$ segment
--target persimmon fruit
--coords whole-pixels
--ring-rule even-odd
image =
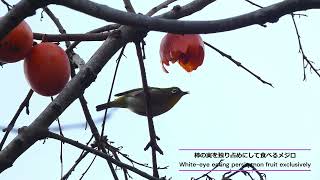
[[[169,62],[174,63],[178,61],[181,67],[188,72],[195,70],[203,63],[204,57],[204,44],[202,40],[200,35],[196,34],[184,34],[186,35],[167,33],[163,38],[161,42],[160,49],[160,54],[162,66],[164,71],[168,73],[168,72],[163,65],[170,66]]]
[[[33,34],[31,29],[28,24],[24,21],[23,21],[11,31],[2,39],[0,41],[0,62],[8,63],[12,63],[16,62],[25,58],[25,57],[30,51],[32,47],[33,43]],[[0,20],[1,22],[1,17]]]
[[[36,45],[31,49],[31,51],[24,61],[24,72],[27,79],[32,89],[39,94],[45,96],[52,96],[60,93],[67,83],[69,79],[70,75],[70,67],[68,57],[64,50],[56,44],[48,42],[44,42]]]

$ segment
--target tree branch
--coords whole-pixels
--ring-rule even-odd
[[[78,158],[75,162],[74,165],[70,168],[66,174],[62,176],[61,180],[67,180],[72,173],[80,162],[90,153],[87,151],[83,150]],[[91,136],[91,137],[87,143],[86,144],[87,147],[88,145],[91,141],[93,138],[93,136]]]
[[[59,20],[52,12],[48,7],[44,7],[43,9],[46,13],[51,19],[57,27],[59,31],[62,35],[66,34],[66,30],[63,27]],[[65,40],[66,47],[69,47],[71,43],[70,42],[69,40]]]
[[[218,52],[219,54],[225,57],[231,61],[232,62],[239,67],[243,69],[252,75],[257,79],[263,83],[268,85],[272,87],[274,86],[270,83],[262,79],[261,77],[257,75],[253,72],[241,64],[242,63],[232,58],[232,56],[225,53],[218,49],[212,45],[204,41],[204,44]]]
[[[316,69],[314,66],[312,61],[310,60],[309,59],[304,52],[302,45],[302,43],[300,37],[300,36],[296,22],[294,18],[294,16],[292,13],[291,16],[294,26],[297,37],[299,48],[299,52],[300,52],[302,56],[303,66],[303,80],[306,80],[307,76],[306,77],[306,73],[305,71],[309,64],[311,70],[313,70],[318,76],[319,78],[320,76],[319,69]],[[306,62],[307,64],[304,63]]]
[[[11,5],[7,2],[5,0],[1,0],[2,3],[6,6],[8,11],[12,8],[12,5]]]
[[[148,121],[148,125],[150,140],[145,149],[146,150],[150,147],[151,147],[152,153],[153,175],[153,176],[158,177],[159,177],[158,169],[157,164],[156,152],[158,152],[163,155],[163,151],[160,148],[157,143],[157,137],[155,132],[155,128],[154,128],[151,104],[151,99],[147,82],[146,74],[142,55],[142,51],[140,46],[140,42],[135,42],[135,45],[139,63],[142,81],[144,96],[144,101],[146,105],[146,113]]]
[[[259,8],[263,8],[263,6],[261,6],[249,0],[244,0],[254,6],[258,7]]]
[[[43,0],[35,1],[22,0],[10,11],[5,15],[0,23],[0,39],[6,35],[9,31],[25,18],[34,14],[36,9],[51,4],[55,4],[64,6],[103,20],[136,27],[144,28],[148,30],[177,33],[191,34],[196,33],[212,33],[228,31],[245,27],[257,24],[264,24],[268,22],[272,23],[277,22],[280,17],[298,11],[313,9],[320,9],[320,0],[286,0],[269,6],[255,11],[238,16],[219,20],[199,21],[178,21],[165,19],[162,17],[169,18],[164,15],[162,16],[150,17],[145,15],[139,14],[128,13],[114,9],[104,5],[85,0],[70,0],[66,1],[62,0],[53,0],[47,1]],[[199,4],[203,7],[215,1],[216,0],[199,0],[194,2]],[[171,13],[176,13],[180,14],[180,8],[174,8]],[[189,7],[189,12],[194,12],[193,7]],[[183,12],[188,14],[188,11]]]
[[[97,33],[79,34],[47,34],[37,33],[33,33],[34,37],[34,39],[38,40],[42,40],[44,42],[52,42],[71,41],[102,41],[107,39],[107,38],[110,34],[110,32],[105,32],[101,33]]]
[[[17,111],[9,124],[3,131],[5,131],[5,134],[2,139],[0,145],[0,151],[1,151],[4,144],[9,134],[13,128],[16,121],[24,108],[25,107],[26,107],[26,111],[28,115],[29,113],[29,102],[31,98],[34,91],[31,89],[30,89],[27,95],[20,105]]]
[[[118,28],[121,26],[118,24],[112,24],[108,25],[92,30],[87,33],[87,34],[94,33],[98,33],[106,31],[110,31]],[[66,50],[67,53],[72,51],[78,44],[80,44],[81,41],[76,41],[72,43]]]
[[[132,5],[130,0],[123,0],[123,1],[125,5],[125,7],[127,11],[132,13],[136,13]]]

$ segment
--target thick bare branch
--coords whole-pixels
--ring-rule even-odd
[[[122,12],[103,5],[97,4],[89,1],[86,3],[80,1],[81,3],[70,0],[70,1],[57,2],[59,4],[71,8],[101,19],[126,25],[142,27],[150,30],[179,33],[212,33],[232,30],[256,24],[264,24],[268,22],[272,23],[277,22],[279,18],[285,15],[296,11],[305,10],[312,8],[320,8],[320,0],[288,0],[257,10],[253,12],[238,16],[221,20],[203,21],[177,21],[158,18],[159,17],[154,18],[138,14],[131,14]],[[178,7],[172,11],[179,11]],[[211,0],[210,3],[216,0]],[[204,4],[206,1],[202,1]]]
[[[165,16],[150,17],[145,15],[139,14],[128,13],[114,9],[104,5],[85,0],[70,0],[66,1],[60,0],[43,1],[45,0],[34,1],[22,0],[10,11],[5,15],[0,23],[0,39],[27,16],[31,16],[37,8],[50,4],[58,4],[87,14],[97,18],[111,22],[143,28],[150,30],[177,33],[211,33],[228,31],[245,27],[256,24],[260,25],[268,22],[272,23],[277,22],[280,17],[298,11],[313,9],[320,9],[320,0],[286,0],[264,8],[242,15],[219,20],[203,21],[178,21],[161,18],[162,17],[169,18]],[[195,1],[204,7],[216,0],[200,0]],[[180,14],[180,8],[174,8],[171,13],[176,13]],[[193,12],[194,7],[190,7],[189,11]]]

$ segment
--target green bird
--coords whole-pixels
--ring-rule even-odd
[[[141,115],[146,116],[146,108],[145,101],[144,92],[142,88],[137,88],[114,95],[118,97],[113,101],[96,106],[96,110],[99,111],[103,110],[107,108],[127,108],[137,114]],[[165,88],[149,87],[149,91],[151,100],[150,104],[151,104],[152,115],[157,116],[164,113],[168,111],[179,101],[181,97],[189,93],[190,92],[185,92],[176,87]]]

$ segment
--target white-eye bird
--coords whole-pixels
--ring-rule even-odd
[[[99,111],[103,110],[107,108],[127,108],[137,114],[141,115],[146,116],[146,108],[145,101],[144,92],[142,88],[137,88],[114,95],[118,97],[113,101],[96,106],[96,110]],[[149,87],[151,109],[153,116],[157,116],[166,112],[172,108],[180,99],[180,98],[188,93],[181,90],[177,87],[163,88]]]

